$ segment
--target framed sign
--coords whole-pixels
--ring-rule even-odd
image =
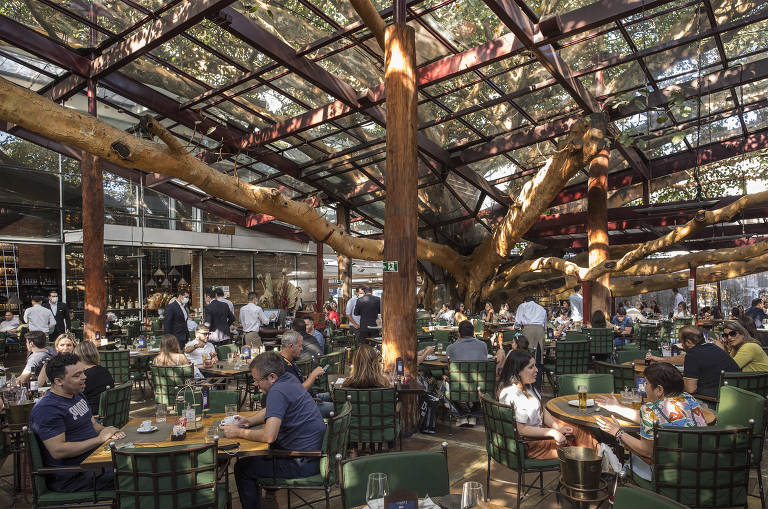
[[[383,264],[383,272],[386,273],[397,273],[398,271],[398,261],[384,261]]]

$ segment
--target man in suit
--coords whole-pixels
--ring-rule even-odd
[[[368,344],[367,338],[372,337],[376,337],[379,333],[378,329],[370,329],[369,326],[377,326],[376,321],[381,310],[380,298],[373,295],[371,287],[364,287],[365,294],[357,300],[353,314],[361,317],[358,337],[360,344]]]
[[[42,307],[50,309],[55,318],[56,324],[49,336],[52,341],[61,334],[63,334],[69,331],[71,327],[71,321],[69,311],[67,304],[58,300],[58,291],[54,290],[49,292],[47,301],[42,304]]]
[[[189,301],[189,291],[185,289],[179,289],[176,298],[171,300],[165,309],[164,314],[164,333],[174,335],[177,339],[183,351],[188,341],[188,328],[187,324],[188,312],[186,306]]]
[[[205,309],[205,314],[204,323],[209,327],[210,331],[209,341],[216,346],[231,344],[230,328],[231,324],[236,320],[227,303],[217,299],[217,295],[213,289],[208,292],[209,303]]]

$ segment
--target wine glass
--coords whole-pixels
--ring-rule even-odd
[[[366,493],[366,503],[370,506],[371,501],[383,498],[390,493],[389,490],[387,474],[383,473],[371,473],[368,477],[368,481]]]
[[[482,486],[480,482],[465,482],[463,486],[461,504],[461,509],[469,509],[474,508],[485,509],[486,505]]]

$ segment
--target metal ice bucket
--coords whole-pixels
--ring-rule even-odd
[[[602,459],[593,449],[582,447],[571,446],[559,449],[558,455],[562,480],[567,486],[584,490],[595,490],[599,488],[602,465]]]

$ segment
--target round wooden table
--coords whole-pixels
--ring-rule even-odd
[[[578,394],[561,396],[550,400],[546,403],[546,409],[554,416],[564,421],[583,426],[590,429],[600,429],[595,418],[613,416],[619,423],[624,428],[630,431],[638,431],[640,428],[640,423],[631,421],[617,414],[608,411],[596,405],[582,410],[577,407],[569,405],[568,401],[578,399]],[[712,424],[716,419],[716,414],[708,409],[701,407],[705,420],[708,425]],[[596,396],[608,396],[608,394],[595,394],[589,393],[590,400]],[[619,400],[619,394],[614,394],[617,400]]]

